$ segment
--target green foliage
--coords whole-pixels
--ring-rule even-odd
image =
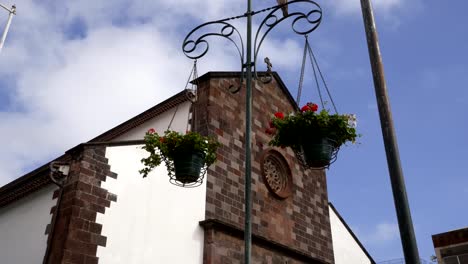
[[[151,129],[145,134],[144,141],[145,139],[145,144],[142,148],[150,153],[147,158],[143,158],[141,161],[145,167],[139,171],[145,178],[155,167],[160,165],[164,159],[169,175],[170,176],[174,175],[174,158],[178,153],[197,152],[205,153],[204,160],[204,166],[209,166],[215,162],[216,158],[216,152],[217,148],[220,144],[214,139],[210,137],[205,137],[196,132],[190,132],[183,134],[173,131],[165,131],[164,136],[161,136],[152,129]]]
[[[269,144],[273,146],[284,147],[290,147],[294,149],[299,149],[304,144],[318,141],[323,138],[328,138],[335,142],[334,147],[338,147],[349,141],[354,144],[357,136],[355,126],[355,115],[349,115],[330,114],[326,109],[316,113],[316,104],[314,110],[305,106],[303,111],[284,116],[282,113],[276,113],[271,122],[273,137]]]

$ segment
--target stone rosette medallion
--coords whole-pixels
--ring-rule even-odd
[[[261,171],[264,183],[269,191],[275,196],[280,199],[284,199],[290,196],[292,192],[292,180],[291,171],[289,166],[286,160],[280,152],[273,150],[268,150],[262,155],[261,166]]]

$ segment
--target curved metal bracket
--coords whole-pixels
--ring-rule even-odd
[[[254,48],[254,65],[256,65],[258,54],[265,38],[272,29],[277,25],[288,18],[295,17],[291,26],[295,33],[301,35],[306,35],[315,30],[320,25],[322,17],[322,9],[316,2],[309,0],[295,0],[272,8],[272,10],[262,21],[255,35]],[[300,3],[307,3],[312,5],[310,12],[293,12],[284,17],[281,8],[285,6],[288,6]],[[254,77],[264,83],[270,82],[272,78],[271,74],[269,74],[265,77],[258,77],[256,67],[254,67]],[[304,25],[303,30],[298,26]]]
[[[294,0],[284,4],[275,6],[258,11],[251,12],[251,15],[256,15],[265,12],[270,11],[261,23],[255,35],[254,48],[253,74],[254,78],[264,83],[269,83],[272,79],[271,71],[268,71],[266,75],[261,77],[258,76],[256,66],[257,56],[265,38],[274,27],[283,21],[289,18],[294,17],[291,25],[294,32],[300,35],[306,35],[315,30],[320,25],[322,17],[322,9],[316,2],[309,0]],[[207,38],[213,36],[218,36],[227,39],[234,44],[240,57],[241,69],[240,83],[239,87],[230,86],[228,90],[233,93],[238,92],[242,86],[244,78],[244,65],[251,62],[245,62],[244,53],[244,45],[242,37],[238,30],[231,24],[226,21],[246,17],[246,15],[241,16],[233,17],[205,23],[198,26],[188,33],[183,42],[182,47],[184,54],[191,59],[198,59],[204,56],[209,51],[209,45]],[[284,17],[281,9],[286,6],[300,4],[303,3],[309,4],[312,6],[309,12],[293,12]],[[252,47],[247,47],[248,53]],[[216,29],[212,30],[207,29],[211,27]]]
[[[205,23],[193,29],[186,37],[183,42],[182,47],[184,53],[188,58],[193,59],[198,59],[204,56],[208,52],[209,48],[209,44],[206,38],[213,36],[217,36],[222,37],[229,40],[236,48],[238,52],[240,59],[241,68],[240,85],[242,85],[244,76],[244,46],[242,37],[238,30],[231,24],[225,21],[232,19],[230,18],[226,19],[215,21]],[[206,31],[208,27],[216,27],[212,32],[202,33],[197,37],[195,33]],[[241,88],[234,88],[231,87],[228,89],[234,93],[237,92]]]

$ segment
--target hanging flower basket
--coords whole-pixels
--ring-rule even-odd
[[[300,112],[290,114],[286,116],[280,112],[276,113],[270,123],[270,127],[265,131],[273,136],[269,144],[273,146],[282,147],[291,147],[294,151],[303,165],[309,168],[317,168],[315,169],[327,168],[331,163],[335,161],[339,147],[347,142],[355,142],[357,136],[356,131],[356,119],[355,115],[350,115],[330,114],[329,111],[324,109],[318,112],[318,106],[312,103],[308,103],[302,107]]]
[[[139,172],[145,177],[156,167],[160,165],[164,160],[170,178],[170,182],[176,185],[186,187],[193,187],[201,184],[207,167],[214,163],[216,159],[216,149],[220,144],[215,140],[209,137],[205,137],[196,132],[188,132],[184,135],[174,131],[166,131],[164,136],[160,136],[154,129],[150,129],[144,136],[145,144],[142,148],[149,152],[149,156],[141,160],[144,166]]]
[[[317,140],[312,140],[309,142],[304,142],[301,149],[305,163],[310,167],[317,168],[325,167],[329,166],[331,162],[336,156],[337,147],[335,149],[335,142],[328,138],[317,138]]]
[[[175,179],[183,184],[187,184],[197,182],[200,176],[201,171],[204,166],[204,161],[205,155],[203,152],[195,151],[190,152],[185,152],[177,153],[173,158],[174,167],[175,171]]]

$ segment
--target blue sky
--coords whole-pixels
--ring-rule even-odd
[[[15,2],[18,10],[0,58],[0,142],[0,186],[59,155],[66,150],[122,122],[183,89],[186,79],[172,77],[188,75],[192,63],[182,53],[180,47],[185,34],[197,25],[210,20],[242,14],[245,10],[245,1],[195,0],[167,1],[90,1],[68,2],[20,0]],[[468,104],[468,47],[468,20],[464,12],[468,7],[468,2],[457,0],[449,2],[413,0],[373,0],[388,88],[406,183],[420,254],[425,260],[434,253],[430,235],[466,226],[468,191],[467,163],[468,129],[465,109]],[[329,198],[377,261],[402,257],[402,253],[376,103],[363,25],[358,0],[337,0],[333,1],[318,1],[324,12],[322,25],[309,37],[339,111],[357,114],[360,144],[341,148],[338,161],[328,171]],[[268,38],[259,57],[268,56],[295,98],[300,68],[303,39],[293,34],[287,24],[278,27]],[[239,70],[235,50],[226,43],[215,41],[208,55],[199,62],[200,74],[208,71]],[[317,101],[317,94],[312,87],[313,77],[307,68],[302,101]],[[274,0],[253,1],[255,10],[274,5]],[[1,26],[6,22],[7,12],[0,14]],[[236,21],[243,33],[244,22]],[[8,6],[13,2],[3,1]]]

